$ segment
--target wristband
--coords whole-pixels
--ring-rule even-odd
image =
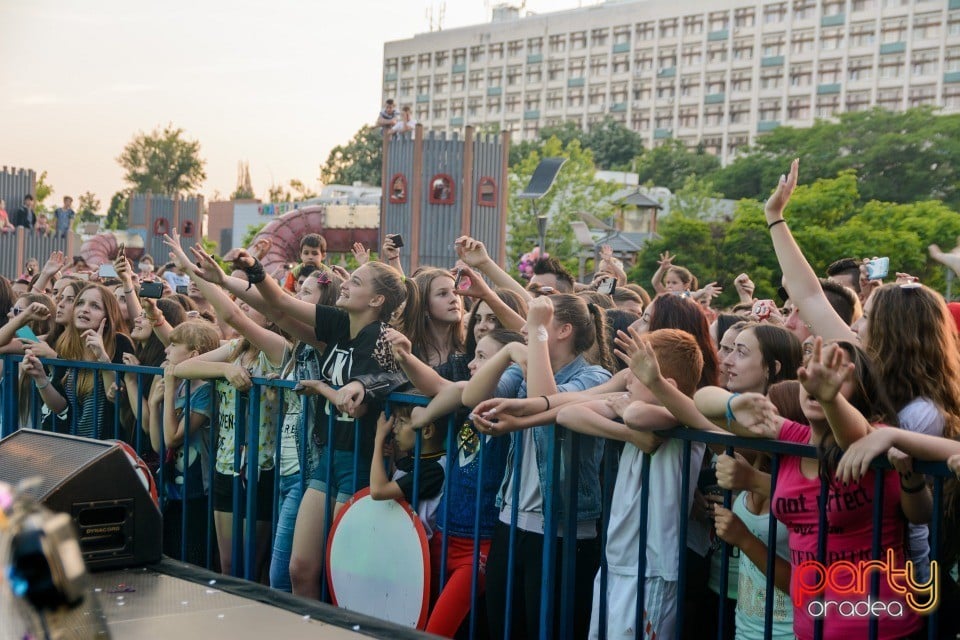
[[[541,398],[545,400],[546,404],[546,411],[550,411],[551,407],[549,399],[546,395],[542,395]]]
[[[266,274],[261,262],[257,259],[253,265],[244,268],[244,270],[247,275],[249,285],[259,284],[265,280]]]
[[[36,380],[34,381],[37,391],[42,390],[50,386],[50,382],[49,379],[41,386],[39,385]]]
[[[132,288],[130,289],[123,289],[123,293],[127,294],[128,295],[133,293],[134,291],[134,289]]]
[[[786,220],[783,218],[776,220],[773,222],[768,224],[768,230],[773,228],[776,225],[782,223],[786,223]]]
[[[537,328],[536,335],[538,342],[547,342],[549,339],[549,335],[547,330],[545,326],[541,326]]]
[[[735,418],[733,412],[731,404],[733,399],[740,395],[739,393],[732,393],[728,398],[726,405],[726,413],[727,429],[730,430],[733,422]]]
[[[905,486],[901,478],[900,487],[902,492],[909,494],[914,494],[919,493],[925,489],[926,489],[926,483],[923,482],[919,485],[915,487],[909,487]]]

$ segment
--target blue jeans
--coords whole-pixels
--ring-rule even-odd
[[[302,497],[301,480],[300,472],[291,475],[281,476],[279,491],[279,514],[277,522],[276,535],[273,545],[269,575],[271,587],[280,590],[288,592],[292,591],[289,569],[294,533],[294,527]]]

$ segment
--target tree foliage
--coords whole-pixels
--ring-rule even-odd
[[[891,258],[891,272],[900,271],[918,276],[930,286],[942,290],[944,283],[943,269],[928,258],[926,248],[931,242],[951,247],[960,233],[960,217],[942,202],[928,200],[908,204],[873,201],[863,204],[857,174],[851,170],[829,179],[818,179],[797,188],[785,212],[794,236],[815,271],[824,276],[829,263],[843,257],[865,258],[884,255]],[[782,276],[772,245],[760,200],[743,199],[738,204],[730,223],[708,222],[673,213],[662,219],[658,229],[661,238],[647,244],[638,256],[638,263],[631,273],[636,282],[646,285],[656,270],[660,253],[667,249],[678,256],[674,263],[690,268],[703,284],[716,279],[725,289],[718,303],[721,307],[737,302],[732,280],[741,272],[747,272],[755,282],[757,298],[773,298]]]
[[[646,151],[636,162],[636,171],[639,175],[639,183],[668,188],[671,192],[679,190],[690,176],[708,177],[720,168],[720,161],[714,156],[707,153],[701,148],[692,151],[687,149],[681,140],[671,139],[660,146]]]
[[[321,181],[325,184],[339,184],[350,185],[356,182],[372,185],[381,185],[382,153],[383,139],[379,128],[364,124],[348,143],[333,148],[321,170]]]
[[[237,186],[230,196],[231,200],[255,199],[255,195],[253,189],[248,162],[240,162],[238,166],[238,175]],[[219,199],[215,197],[214,200]]]
[[[582,140],[582,146],[592,151],[597,168],[612,170],[629,170],[634,160],[644,152],[642,136],[625,125],[607,116],[601,123],[591,127],[589,131]]]
[[[266,226],[267,222],[260,222],[262,223],[248,225],[241,242],[241,246],[244,248],[248,248],[253,245],[253,241],[257,234]]]
[[[713,176],[716,188],[730,198],[759,197],[787,170],[792,159],[799,156],[806,175],[811,179],[835,177],[845,170],[856,171],[860,203],[875,200],[904,203],[938,198],[954,208],[960,206],[960,115],[937,116],[932,107],[917,107],[900,113],[877,108],[867,111],[843,113],[834,121],[817,121],[811,128],[780,127],[757,139],[756,146]]]
[[[129,192],[125,191],[117,191],[111,198],[104,224],[107,229],[116,230],[122,230],[128,227]]]
[[[78,223],[99,222],[101,218],[99,214],[101,203],[94,193],[87,191],[79,196],[76,212],[76,219]]]
[[[185,139],[183,128],[174,128],[171,123],[162,129],[157,128],[148,134],[140,131],[125,147],[117,161],[124,170],[124,179],[131,187],[134,192],[149,192],[174,196],[181,193],[195,192],[206,178],[204,167],[206,161],[200,158],[200,145],[198,141]]]
[[[546,241],[547,252],[560,258],[575,274],[577,263],[574,236],[570,223],[580,211],[587,211],[602,218],[610,215],[612,204],[602,201],[618,189],[615,184],[596,179],[592,151],[582,148],[579,140],[573,139],[564,146],[559,138],[553,137],[544,144],[541,150],[532,150],[528,156],[511,169],[508,226],[509,230],[507,267],[512,269],[518,262],[521,255],[531,250],[538,242],[537,215],[549,215],[549,220]],[[522,200],[518,198],[543,157],[566,157],[567,161],[560,171],[551,190],[535,204],[530,200]]]
[[[40,174],[36,181],[33,196],[34,196],[35,210],[38,215],[47,213],[51,210],[46,203],[46,199],[54,193],[54,189],[52,185],[48,183],[48,172],[44,169]]]
[[[281,185],[273,185],[268,189],[267,198],[267,202],[273,203],[284,202],[300,202],[317,197],[317,193],[298,179],[291,179],[287,186]]]

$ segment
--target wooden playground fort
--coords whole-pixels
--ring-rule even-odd
[[[506,223],[509,189],[508,159],[510,143],[509,133],[476,135],[472,126],[466,126],[462,139],[455,131],[451,136],[433,131],[424,135],[423,126],[418,124],[413,134],[383,134],[382,192],[380,218],[381,243],[383,233],[400,233],[404,240],[403,267],[409,273],[424,265],[446,266],[451,260],[454,239],[462,235],[469,235],[484,242],[492,259],[502,265],[506,258]]]

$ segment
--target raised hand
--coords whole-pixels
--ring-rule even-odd
[[[658,261],[658,265],[662,268],[667,268],[672,266],[673,262],[672,262],[675,256],[671,256],[670,251],[665,251],[660,254],[660,258]]]
[[[742,273],[734,280],[734,286],[742,302],[750,302],[753,298],[755,288],[755,284],[746,273]]]
[[[363,244],[359,242],[355,242],[352,247],[351,251],[357,261],[360,267],[370,261],[370,250],[365,248]]]
[[[262,260],[272,246],[272,241],[268,238],[261,238],[250,248],[250,254],[257,260]]]
[[[234,269],[243,270],[253,266],[258,259],[253,255],[244,249],[240,249],[235,253],[233,260],[233,265]]]
[[[50,316],[50,310],[45,304],[38,302],[33,302],[17,317],[23,325],[25,325],[32,321],[42,321],[48,319]]]
[[[190,247],[190,251],[196,262],[194,272],[199,278],[217,285],[221,285],[225,282],[226,275],[224,271],[213,257],[205,252],[200,245]]]
[[[549,296],[540,296],[532,299],[528,305],[527,324],[528,330],[534,331],[539,327],[546,327],[551,324],[554,316],[554,306]],[[532,334],[529,338],[533,339]]]
[[[834,400],[843,383],[852,377],[855,366],[850,361],[846,352],[836,344],[831,344],[824,347],[822,338],[818,337],[814,341],[812,357],[809,362],[798,370],[798,378],[808,393],[821,403],[826,403]]]
[[[331,265],[331,270],[343,280],[348,280],[350,277],[350,273],[345,269],[339,265]]]
[[[485,247],[484,243],[469,236],[460,236],[455,242],[455,248],[460,259],[469,266],[476,269],[480,268],[491,259]]]
[[[943,252],[938,245],[934,244],[929,245],[928,250],[932,259],[954,270],[955,272],[960,273],[960,237],[956,246],[948,252]]]
[[[782,175],[774,192],[767,201],[765,205],[765,214],[769,223],[781,218],[784,210],[797,185],[799,169],[799,159],[794,159],[791,165],[790,171],[788,175]]]
[[[106,322],[106,318],[103,318],[97,330],[91,329],[86,330],[82,335],[85,346],[99,362],[109,362],[110,358],[105,350],[103,338]]]
[[[48,279],[56,274],[64,268],[65,264],[65,259],[64,252],[59,250],[52,252],[41,270],[41,274],[47,276]]]
[[[129,289],[133,287],[133,269],[128,259],[121,252],[115,259],[113,263],[119,279],[120,279],[125,289]]]
[[[388,234],[386,237],[381,248],[381,257],[388,262],[400,259],[400,250],[394,243],[393,238],[395,234]]]
[[[451,269],[451,274],[456,280],[459,273],[460,278],[460,284],[453,290],[458,295],[482,299],[492,294],[492,291],[483,278],[463,261],[458,261],[453,269]]]
[[[649,343],[643,340],[639,333],[632,328],[628,328],[629,334],[619,331],[617,336],[616,343],[619,348],[615,350],[615,354],[627,365],[640,382],[649,387],[662,377],[655,351]]]

